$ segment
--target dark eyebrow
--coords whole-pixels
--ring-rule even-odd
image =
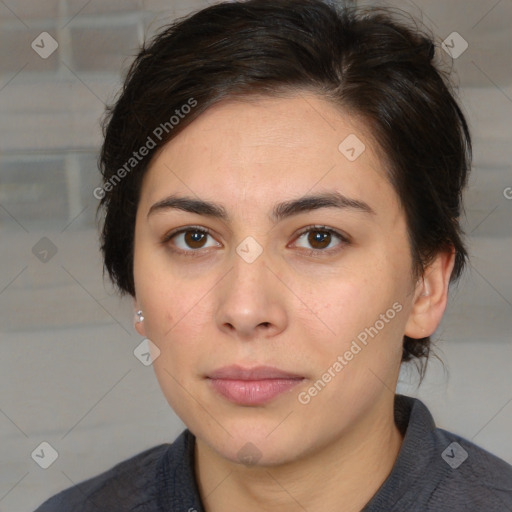
[[[272,221],[277,222],[291,216],[323,208],[349,209],[371,214],[375,214],[375,212],[368,204],[363,201],[349,198],[337,192],[330,192],[320,194],[305,196],[300,198],[279,203],[274,207],[271,215]],[[151,206],[148,212],[148,217],[155,212],[170,209],[176,209],[205,216],[219,219],[229,223],[229,215],[223,206],[213,202],[196,199],[189,197],[180,197],[172,195],[157,202]]]

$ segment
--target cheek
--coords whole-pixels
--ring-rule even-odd
[[[371,305],[371,295],[368,291],[367,284],[360,281],[346,282],[348,281],[340,281],[339,285],[331,290],[330,294],[323,294],[322,299],[324,305],[325,317],[325,321],[331,328],[334,332],[338,343],[342,343],[352,336],[368,317],[369,309]]]
[[[153,341],[158,346],[166,339],[173,336],[176,330],[184,325],[189,325],[186,321],[187,314],[193,313],[194,303],[198,302],[196,295],[194,282],[179,276],[162,253],[162,249],[151,244],[141,235],[135,244],[134,267],[134,276],[137,301],[144,313],[144,325],[147,337]]]
[[[141,257],[139,270],[136,279],[137,298],[144,312],[144,324],[145,334],[158,348],[160,352],[153,365],[158,378],[163,388],[170,391],[176,385],[172,377],[176,377],[181,384],[194,374],[196,364],[204,349],[205,332],[212,327],[211,310],[209,305],[207,292],[216,282],[207,278],[191,280],[175,275],[167,269],[161,268],[157,265],[146,265]]]
[[[389,290],[383,277],[382,269],[374,265],[354,265],[343,270],[327,282],[323,282],[321,287],[311,299],[318,305],[318,309],[322,312],[325,321],[338,336],[343,337],[350,336],[376,314],[386,300]]]
[[[318,361],[328,368],[337,357],[352,349],[359,364],[349,363],[355,367],[375,362],[395,360],[400,352],[406,313],[404,304],[407,282],[396,268],[396,262],[383,256],[379,258],[374,256],[370,259],[360,259],[345,272],[339,275],[326,287],[327,281],[323,283],[322,292],[310,297],[311,302],[315,304],[318,315],[329,328],[328,336],[319,336],[310,345],[310,350],[315,352]],[[312,325],[317,320],[310,315],[308,323]],[[360,345],[360,351],[353,342]]]

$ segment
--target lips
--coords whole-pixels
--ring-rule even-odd
[[[213,390],[229,401],[241,405],[251,406],[262,405],[269,402],[283,393],[290,390],[301,382],[305,377],[268,366],[260,366],[252,368],[245,368],[236,365],[220,368],[208,374],[207,378],[210,385]]]
[[[304,377],[269,366],[260,366],[249,369],[245,369],[242,367],[235,365],[227,366],[216,370],[208,374],[208,378],[215,379],[250,380],[277,379],[286,379],[295,378],[300,379]]]

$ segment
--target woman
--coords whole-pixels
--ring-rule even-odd
[[[252,0],[211,6],[162,30],[138,55],[128,74],[121,94],[107,117],[100,161],[104,182],[95,192],[105,213],[101,243],[106,269],[121,292],[133,296],[138,333],[148,339],[156,375],[169,404],[188,427],[173,443],[154,447],[48,500],[37,511],[219,511],[242,510],[373,511],[512,510],[512,466],[466,440],[436,427],[428,410],[419,400],[394,394],[402,361],[427,361],[431,337],[445,313],[449,284],[460,276],[467,256],[460,229],[461,195],[470,168],[471,142],[467,124],[445,78],[434,64],[435,48],[431,38],[382,11],[362,11],[337,8],[319,0]]]

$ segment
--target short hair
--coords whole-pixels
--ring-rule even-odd
[[[320,0],[250,0],[216,4],[178,20],[160,30],[149,42],[145,42],[128,70],[120,95],[106,111],[103,123],[104,141],[98,161],[104,181],[99,208],[104,213],[101,241],[105,269],[119,291],[135,296],[133,266],[135,221],[142,179],[154,152],[179,133],[209,107],[224,99],[255,95],[276,96],[307,91],[317,93],[345,112],[362,120],[374,140],[405,214],[413,266],[412,273],[417,279],[440,251],[455,251],[455,265],[449,280],[454,281],[460,276],[467,258],[460,222],[462,195],[471,163],[471,140],[467,123],[457,101],[446,72],[434,64],[435,48],[434,38],[392,10],[352,8]],[[428,359],[431,337],[413,339],[404,335],[402,361]],[[133,154],[146,146],[147,156],[135,160]]]

